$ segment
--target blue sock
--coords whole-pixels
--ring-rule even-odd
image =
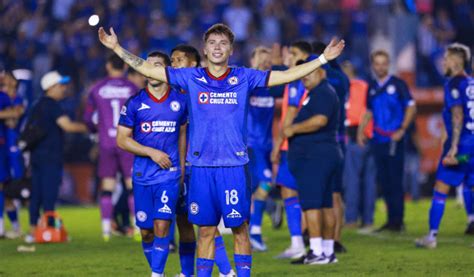
[[[180,242],[179,245],[179,252],[181,267],[181,273],[186,276],[190,276],[194,275],[194,260],[196,248],[196,242],[184,243],[186,242]]]
[[[4,194],[3,190],[1,191],[0,192],[0,218],[3,218],[4,208]]]
[[[18,214],[17,209],[12,209],[14,210],[7,210],[6,212],[9,219],[12,224],[18,222]]]
[[[472,189],[471,188],[464,185],[463,190],[464,205],[465,207],[466,213],[468,216],[472,216],[474,215],[474,211],[473,194],[474,194]]]
[[[153,246],[154,242],[146,242],[142,241],[142,248],[145,256],[150,267],[151,269],[152,265],[152,256]]]
[[[215,261],[220,273],[225,274],[229,274],[232,268],[226,252],[224,241],[222,236],[217,236],[219,237],[215,237]]]
[[[260,228],[262,224],[263,214],[266,205],[266,201],[257,199],[253,199],[253,213],[251,214],[250,223],[250,231],[252,234],[252,227],[255,226],[259,228]],[[259,235],[262,232],[258,232]]]
[[[432,203],[429,215],[429,219],[430,233],[434,236],[436,236],[441,220],[443,216],[445,206],[447,195],[447,194],[442,193],[435,191],[434,190],[432,201]]]
[[[162,238],[158,237],[155,236],[153,244],[152,259],[152,271],[155,273],[162,274],[164,271],[165,266],[169,252],[169,237]]]
[[[301,223],[301,208],[299,203],[299,199],[296,197],[292,197],[285,199],[284,202],[287,219],[288,228],[291,236],[302,236]]]
[[[197,258],[196,260],[197,268],[197,277],[211,277],[214,264],[214,260],[201,258]]]
[[[249,277],[251,276],[252,256],[250,255],[244,255],[234,254],[234,259],[236,267],[236,271],[238,277]]]

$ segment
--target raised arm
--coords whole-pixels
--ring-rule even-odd
[[[318,68],[329,61],[335,59],[341,54],[345,44],[344,39],[337,42],[334,38],[324,51],[324,53],[319,58],[309,62],[296,66],[284,71],[271,71],[268,86],[274,86],[283,84],[291,82],[302,78]]]
[[[140,58],[121,47],[118,42],[118,38],[113,29],[114,28],[110,28],[110,35],[106,33],[103,27],[99,27],[98,33],[99,39],[103,45],[115,52],[122,60],[138,72],[143,75],[150,78],[163,82],[167,82],[166,71],[164,67],[154,65]]]

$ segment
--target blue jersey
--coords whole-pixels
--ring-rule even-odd
[[[367,103],[367,108],[373,113],[374,129],[373,141],[377,143],[386,143],[391,141],[391,135],[400,128],[403,122],[406,108],[415,104],[415,103],[411,96],[408,88],[405,82],[398,78],[391,75],[384,83],[380,84],[377,81],[373,80],[369,83]]]
[[[268,88],[259,88],[250,92],[249,112],[248,117],[248,146],[252,148],[269,149],[271,150],[272,146],[272,130],[275,102],[273,97],[271,96]]]
[[[460,139],[460,144],[467,146],[474,146],[474,78],[467,76],[456,76],[446,81],[444,88],[444,101],[443,118],[448,136],[448,142],[450,143],[452,136],[452,116],[451,109],[455,106],[461,106],[463,109],[463,126]]]
[[[346,117],[345,110],[345,105],[349,92],[350,82],[346,75],[339,69],[334,68],[328,65],[327,72],[327,79],[330,85],[334,88],[339,100],[339,109],[340,115],[339,113],[338,136],[338,141],[343,141],[343,137],[345,136],[345,121]]]
[[[131,97],[122,108],[119,124],[126,127],[133,129],[133,138],[140,144],[159,150],[168,154],[172,164],[172,168],[165,170],[148,157],[140,156],[135,156],[133,167],[133,183],[139,185],[153,185],[167,182],[180,177],[179,149],[178,145],[180,126],[186,123],[187,117],[187,111],[185,99],[178,91],[170,88],[164,97],[158,100],[146,89],[142,89],[139,93]]]
[[[247,115],[250,92],[255,89],[266,87],[270,76],[269,72],[246,68],[229,68],[221,77],[212,76],[206,68],[185,68],[175,69],[167,66],[166,71],[168,83],[179,87],[188,93],[187,99],[189,112],[190,132],[190,142],[187,160],[194,166],[236,166],[248,164],[247,141]]]
[[[301,103],[301,99],[302,99],[306,91],[304,85],[301,80],[297,80],[288,84],[289,91],[288,100],[288,105],[291,106],[299,108]]]
[[[0,110],[3,110],[11,106],[11,101],[8,95],[4,92],[0,91]],[[6,138],[6,126],[4,120],[0,120],[0,146],[6,145],[5,144]]]

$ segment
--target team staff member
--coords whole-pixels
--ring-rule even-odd
[[[404,157],[404,140],[405,132],[412,122],[415,116],[416,112],[415,102],[412,98],[405,82],[398,78],[389,74],[389,69],[390,61],[388,53],[382,50],[378,50],[371,55],[371,63],[375,78],[369,83],[367,103],[367,110],[361,124],[359,125],[357,139],[360,146],[364,146],[366,139],[364,129],[373,117],[374,125],[374,130],[371,147],[375,160],[377,168],[377,176],[378,182],[382,187],[383,194],[387,205],[388,215],[388,222],[380,228],[379,231],[387,230],[399,232],[404,230],[403,218],[404,214],[404,196],[402,180],[403,179]]]
[[[87,128],[85,124],[74,122],[65,114],[58,102],[64,98],[66,88],[65,84],[69,82],[70,78],[66,76],[62,76],[56,71],[52,71],[43,76],[41,80],[41,86],[45,93],[33,108],[32,115],[45,135],[31,153],[32,177],[32,190],[30,204],[30,218],[31,234],[34,233],[40,213],[40,207],[42,206],[44,211],[54,211],[57,198],[62,177],[63,161],[64,132],[87,133]],[[26,238],[26,242],[33,242],[33,236],[29,234]]]
[[[292,124],[284,129],[284,135],[289,138],[289,162],[290,170],[296,179],[301,206],[307,222],[310,238],[310,250],[304,260],[304,264],[325,264],[337,262],[334,250],[335,216],[333,208],[333,200],[332,195],[338,171],[342,161],[342,153],[336,138],[340,113],[338,96],[326,79],[326,69],[319,68],[302,79],[305,87],[309,92],[303,102],[303,106]],[[315,56],[311,56],[307,61],[315,60]]]

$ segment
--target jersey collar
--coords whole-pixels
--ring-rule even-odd
[[[145,90],[147,94],[153,101],[157,103],[161,103],[165,101],[168,97],[170,93],[171,87],[172,86],[168,86],[168,88],[166,92],[161,99],[156,98],[148,89],[147,85],[145,88]]]
[[[212,74],[208,69],[206,66],[205,70],[206,74],[212,79],[220,81],[226,78],[229,74],[231,70],[231,68],[229,67],[227,68],[226,72],[219,77],[217,77],[213,75]]]
[[[380,82],[377,78],[375,79],[376,83],[378,86],[378,88],[382,88],[383,87],[391,80],[392,76],[393,75],[388,75],[385,79]]]

